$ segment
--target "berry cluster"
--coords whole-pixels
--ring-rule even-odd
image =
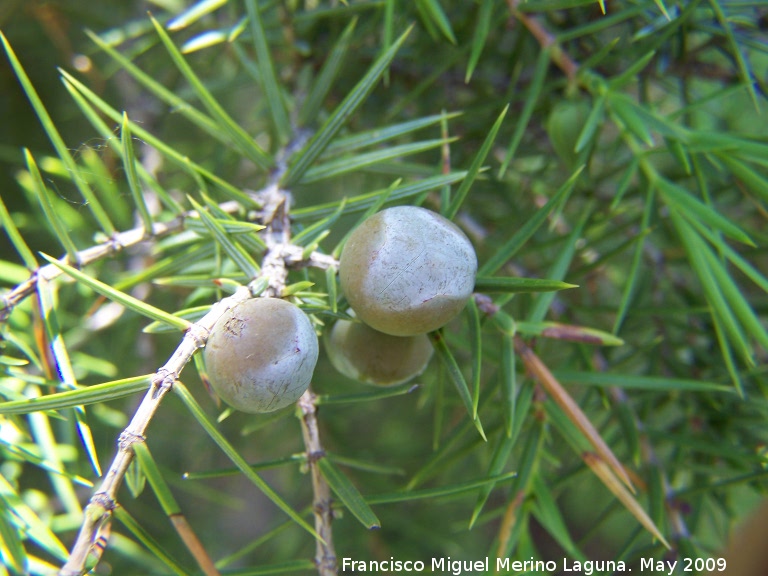
[[[357,321],[337,321],[325,339],[330,362],[342,373],[361,382],[379,385],[391,385],[404,382],[422,373],[431,358],[432,346],[426,334],[445,325],[463,309],[474,288],[477,260],[471,243],[458,227],[444,217],[423,208],[405,206],[387,209],[368,218],[350,235],[341,254],[339,271],[341,287]],[[318,341],[311,321],[297,306],[278,298],[255,298],[238,304],[221,317],[214,327],[204,351],[204,359],[212,388],[229,406],[245,412],[271,412],[295,402],[308,387],[318,358]]]
[[[474,288],[477,260],[472,244],[459,228],[447,219],[427,209],[403,205],[382,211],[365,220],[349,237],[341,254],[339,271],[341,287],[359,323],[337,322],[326,342],[331,362],[340,372],[359,381],[381,385],[388,385],[405,382],[424,370],[433,352],[426,334],[445,325],[463,309]]]

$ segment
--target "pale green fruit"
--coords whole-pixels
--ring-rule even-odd
[[[560,158],[570,167],[575,166],[578,156],[575,150],[577,141],[591,110],[589,104],[582,100],[567,100],[558,103],[551,112],[547,122],[547,131],[553,147]]]
[[[424,334],[445,325],[463,309],[474,288],[477,260],[472,244],[460,229],[447,219],[434,212],[418,207],[404,206],[386,209],[365,220],[348,238],[340,258],[340,283],[347,300],[359,319],[379,331],[396,336]]]
[[[429,338],[423,334],[401,337],[382,333],[360,322],[337,321],[325,340],[326,348],[332,364],[341,373],[360,382],[383,386],[395,385],[405,382],[422,373],[429,362],[433,351]]]
[[[304,312],[289,302],[274,298],[255,298],[238,304],[220,318],[213,328],[204,351],[204,360],[212,388],[227,404],[241,411],[253,413],[271,412],[293,403],[307,390],[317,361],[319,349],[317,337],[311,322]]]

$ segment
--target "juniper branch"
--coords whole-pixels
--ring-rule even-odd
[[[321,473],[317,463],[325,454],[320,439],[316,416],[315,396],[309,388],[296,403],[302,415],[301,419],[302,433],[312,480],[313,494],[313,509],[315,517],[315,529],[320,538],[316,542],[316,555],[315,562],[320,576],[334,576],[338,573],[335,551],[333,544],[331,523],[333,518],[331,490]],[[300,247],[290,244],[290,211],[291,197],[289,193],[280,189],[276,183],[265,189],[259,198],[263,202],[262,221],[266,226],[262,236],[268,248],[262,263],[262,275],[266,277],[269,283],[266,291],[268,296],[279,297],[285,287],[288,265],[301,262],[302,252]],[[334,258],[315,253],[315,263],[320,267],[337,267]]]
[[[523,12],[518,9],[519,0],[506,0],[511,16],[522,23],[540,44],[542,48],[550,48],[550,58],[563,72],[567,76],[570,81],[574,80],[579,70],[579,66],[576,61],[571,58],[569,54],[564,51],[557,41],[536,18]]]
[[[117,493],[134,455],[134,444],[145,441],[145,431],[163,399],[197,350],[204,347],[216,322],[229,310],[238,304],[254,296],[253,292],[266,278],[268,287],[262,297],[280,297],[286,284],[287,273],[290,268],[309,266],[325,269],[339,266],[334,258],[316,251],[305,257],[303,247],[290,244],[290,193],[279,188],[276,183],[280,174],[275,174],[271,184],[255,195],[262,203],[262,209],[257,217],[266,227],[262,233],[267,249],[259,276],[248,285],[237,289],[234,294],[215,303],[206,315],[187,330],[179,346],[166,364],[152,376],[150,387],[128,426],[119,436],[117,452],[101,484],[85,508],[83,522],[68,560],[59,572],[60,576],[75,576],[83,573],[89,556],[98,560],[104,548],[99,544],[102,527],[110,522],[113,510],[117,507]],[[318,532],[324,540],[317,545],[323,553],[318,555],[318,566],[321,576],[335,574],[335,557],[331,540],[330,513],[330,488],[317,470],[313,474],[314,502],[328,502],[328,513],[318,520]],[[119,234],[110,241],[78,254],[78,265],[84,265],[109,255],[126,246],[136,244],[148,238],[143,227]],[[302,398],[300,405],[306,416],[302,423],[310,430],[305,435],[308,457],[322,450],[316,424],[313,401]],[[61,273],[59,269],[50,265],[40,269],[31,279],[11,293],[15,300],[5,300],[5,313],[33,290],[38,277],[43,273],[46,279],[53,279]],[[196,215],[196,211],[191,211],[167,224],[155,224],[152,235],[156,236],[184,229],[184,218]],[[237,211],[241,206],[232,201],[220,206],[229,212]],[[307,392],[307,398],[313,398],[311,392]]]
[[[258,278],[247,287],[240,287],[234,294],[215,303],[206,315],[187,330],[179,346],[166,364],[153,375],[150,387],[128,426],[120,435],[118,441],[118,450],[101,484],[86,506],[82,525],[68,560],[59,572],[60,576],[75,576],[83,573],[89,554],[101,554],[96,546],[101,528],[110,518],[117,504],[117,493],[128,468],[134,456],[133,444],[145,441],[145,431],[163,399],[195,352],[204,346],[216,322],[231,308],[253,296],[250,288],[259,285]],[[333,260],[321,254],[314,254],[300,264],[311,265],[316,262],[320,267],[334,266]],[[271,286],[285,286],[285,276],[281,279],[268,279]],[[286,254],[296,256],[296,247],[280,247]],[[295,265],[299,261],[287,259]],[[315,434],[315,443],[320,444]],[[283,267],[285,275],[288,267]],[[267,271],[263,267],[262,275]],[[316,501],[322,497],[316,496]]]
[[[206,315],[187,330],[179,346],[165,365],[154,374],[149,389],[128,426],[120,435],[118,441],[118,450],[101,484],[90,500],[84,511],[83,523],[68,560],[59,572],[59,576],[75,576],[83,573],[88,556],[94,549],[100,527],[109,520],[117,504],[117,492],[134,455],[133,444],[145,441],[145,432],[160,403],[196,351],[204,346],[213,327],[220,317],[233,307],[251,296],[250,288],[242,287],[232,295],[216,303]]]
[[[333,519],[332,498],[330,488],[322,475],[318,465],[318,460],[325,457],[325,452],[320,441],[316,412],[315,395],[309,390],[298,400],[298,406],[301,413],[301,424],[304,441],[307,451],[307,460],[311,474],[313,489],[313,510],[315,517],[315,529],[320,538],[316,542],[316,555],[315,562],[320,576],[335,576],[337,572],[337,561],[332,538],[331,524]]]
[[[114,255],[125,249],[152,239],[157,239],[183,230],[187,219],[198,217],[197,210],[191,210],[168,222],[155,222],[152,229],[149,233],[141,226],[118,233],[108,240],[78,252],[76,256],[76,262],[72,262],[65,256],[59,261],[72,266],[83,267],[107,257]],[[48,264],[39,268],[26,280],[0,296],[0,322],[5,322],[15,307],[35,292],[39,279],[50,281],[58,277],[64,272],[53,264]],[[313,252],[308,259],[303,256],[303,247],[278,242],[281,246],[278,252],[288,268],[297,268],[307,266],[325,269],[336,266],[335,258],[318,252]],[[219,205],[220,209],[230,214],[242,209],[242,205],[234,201],[228,201]],[[264,197],[264,191],[254,193],[258,197]],[[277,257],[273,252],[272,257]]]
[[[153,222],[152,230],[148,232],[141,226],[115,234],[109,240],[83,250],[77,253],[75,262],[71,262],[66,256],[61,259],[63,263],[78,267],[82,267],[117,253],[125,249],[139,244],[153,238],[159,238],[183,230],[187,219],[197,216],[197,212],[192,210],[167,222]],[[51,263],[36,269],[29,278],[1,296],[0,322],[4,322],[16,306],[29,296],[35,292],[38,280],[42,278],[50,281],[62,275],[62,270]],[[243,207],[235,201],[228,201],[218,206],[227,213],[234,213]]]

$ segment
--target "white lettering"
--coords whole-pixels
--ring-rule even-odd
[[[511,560],[508,558],[496,558],[496,572],[553,572],[557,572],[557,562],[550,560],[551,561],[535,560],[532,558],[523,561],[519,560]],[[567,565],[567,559],[564,559],[563,566],[563,571],[574,571]],[[487,572],[490,568],[487,558],[483,569]],[[475,569],[480,571],[480,567]]]
[[[488,556],[483,560],[452,560],[450,556],[443,558],[432,558],[431,565],[432,571],[436,573],[443,572],[449,573],[455,576],[459,576],[466,572],[489,572],[490,562]],[[503,559],[497,558],[497,571],[501,567],[505,567],[509,565],[509,559]],[[419,571],[424,569],[423,562]]]
[[[577,572],[581,573],[585,576],[590,576],[595,573],[608,573],[623,572],[627,570],[624,561],[602,560],[595,561],[591,560],[586,560],[582,561],[576,560],[571,564],[568,563],[568,559],[563,559],[563,572]],[[550,562],[547,562],[547,571],[553,571],[555,567],[549,568]],[[649,567],[646,562],[641,570]],[[653,571],[652,563],[649,569]]]
[[[361,561],[346,557],[341,558],[341,572],[349,571],[368,572],[421,572],[425,570],[425,565],[423,561],[415,561],[409,560],[407,561],[397,560],[392,557],[388,560],[374,561]]]

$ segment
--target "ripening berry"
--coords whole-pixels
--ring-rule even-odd
[[[555,151],[568,167],[574,168],[578,159],[578,154],[575,150],[578,139],[590,113],[590,107],[584,100],[565,100],[555,106],[549,116],[546,127],[550,140]]]
[[[341,373],[360,382],[383,386],[399,384],[407,381],[423,372],[432,356],[433,349],[428,337],[424,334],[402,337],[382,333],[360,322],[342,321],[337,322],[325,339],[326,349],[332,364]]]
[[[348,238],[340,258],[340,283],[347,300],[359,319],[379,331],[398,336],[424,334],[445,325],[462,310],[473,290],[477,268],[477,259],[471,242],[456,225],[438,214],[419,207],[403,206],[386,209],[365,220]]]
[[[254,298],[238,304],[220,318],[213,328],[204,351],[205,364],[212,388],[227,404],[241,411],[254,413],[271,412],[295,402],[308,388],[318,357],[318,340],[311,322],[305,313],[287,301],[275,298]]]

